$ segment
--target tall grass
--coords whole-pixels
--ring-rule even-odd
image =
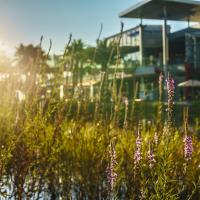
[[[110,87],[105,72],[102,76],[99,92],[94,101],[92,112],[87,112],[90,108],[90,99],[82,94],[77,96],[75,92],[70,99],[68,95],[60,99],[58,87],[53,87],[51,93],[42,98],[41,95],[42,87],[33,81],[35,77],[30,76],[26,83],[22,85],[16,80],[17,76],[12,76],[9,80],[0,83],[0,110],[0,196],[6,199],[74,199],[148,199],[152,200],[188,199],[198,199],[200,195],[200,144],[195,131],[189,129],[187,112],[185,111],[182,127],[173,127],[173,87],[169,88],[168,116],[163,121],[163,113],[165,109],[162,100],[163,87],[160,80],[160,96],[158,108],[158,120],[145,123],[136,116],[134,99],[130,100],[123,96],[121,91],[123,79],[118,93],[114,80]],[[15,91],[23,88],[26,98],[21,100],[15,97]],[[118,59],[120,50],[118,45]],[[59,76],[57,81],[61,80]]]

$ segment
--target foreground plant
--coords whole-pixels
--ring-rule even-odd
[[[107,178],[108,190],[111,195],[111,198],[114,198],[115,194],[114,188],[116,184],[117,178],[117,174],[116,170],[117,164],[116,156],[116,152],[115,148],[112,143],[109,146],[109,155],[108,153],[109,162],[107,168]]]

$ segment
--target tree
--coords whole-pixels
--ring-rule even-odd
[[[96,50],[95,49],[94,47],[87,51],[90,52],[90,58],[92,57],[91,53],[93,52],[93,56],[95,51],[96,51],[95,60],[96,64],[102,65],[101,66],[101,70],[102,72],[106,72],[109,64],[111,65],[117,63],[117,60],[121,61],[127,54],[132,52],[132,51],[131,47],[119,47],[117,43],[116,42],[108,43],[108,41],[106,40],[98,40],[97,43]]]
[[[107,72],[108,64],[110,64],[114,62],[114,45],[110,44],[108,44],[107,40],[102,40],[97,42],[95,61],[96,63],[101,65],[101,71],[105,72],[106,70]]]
[[[78,82],[79,79],[80,81],[81,86],[82,84],[83,70],[83,66],[85,62],[86,64],[87,58],[86,52],[85,50],[83,41],[79,39],[80,40],[73,40],[73,42],[66,48],[67,52],[65,56],[65,59],[70,67],[71,72],[72,70],[73,76],[73,88],[77,86]]]
[[[46,61],[48,60],[48,56],[45,53],[41,48],[40,46],[35,46],[32,44],[30,44],[26,46],[22,44],[20,44],[20,45],[16,50],[16,51],[15,55],[18,62],[18,66],[22,71],[26,73],[29,72],[33,72],[35,73],[40,72],[42,67],[46,67],[47,66]]]

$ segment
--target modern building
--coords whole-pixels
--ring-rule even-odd
[[[162,62],[162,25],[140,25],[130,29],[123,32],[121,37],[120,46],[127,47],[131,47],[132,51],[131,50],[130,56],[134,59],[139,61],[140,65],[144,65],[146,64],[148,60],[154,59],[154,62],[161,66]],[[121,34],[122,33],[118,33],[116,34],[106,38],[105,39],[110,43],[114,41],[118,41]],[[170,32],[170,26],[168,26],[168,35]]]
[[[200,27],[191,27],[189,22],[200,22],[200,2],[195,1],[183,0],[144,0],[119,14],[120,17],[131,18],[138,18],[142,19],[163,20],[163,25],[145,25],[141,24],[122,33],[121,46],[127,46],[132,47],[131,58],[139,61],[139,65],[134,72],[135,80],[139,82],[138,94],[138,98],[151,100],[156,99],[156,93],[158,85],[157,78],[160,72],[164,73],[166,79],[169,73],[174,77],[176,86],[182,82],[189,80],[200,80]],[[196,98],[200,98],[200,92],[199,88],[195,88],[191,86],[192,90],[187,88],[181,89],[177,89],[177,100]],[[167,20],[184,21],[188,21],[188,27],[184,29],[172,33],[168,24],[167,26]],[[119,33],[106,38],[107,42],[111,42],[118,39],[121,33]],[[193,97],[191,97],[191,91],[193,91]]]

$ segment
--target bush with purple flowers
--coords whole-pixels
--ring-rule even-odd
[[[183,127],[175,127],[172,122],[173,118],[174,82],[172,76],[168,76],[167,85],[168,100],[167,107],[167,115],[164,120],[161,111],[164,106],[162,102],[162,92],[164,77],[160,75],[160,95],[158,107],[158,119],[147,122],[140,118],[140,113],[135,109],[136,101],[128,99],[122,91],[123,85],[117,90],[115,80],[110,83],[106,69],[97,92],[97,96],[91,99],[86,95],[83,86],[71,88],[73,95],[66,95],[68,85],[63,86],[62,73],[57,72],[53,81],[48,85],[33,84],[37,74],[27,76],[30,80],[23,86],[13,74],[8,81],[0,82],[0,199],[15,199],[19,200],[28,199],[49,199],[53,200],[64,199],[90,200],[121,199],[178,200],[198,200],[200,196],[200,144],[197,132],[200,127],[198,122],[189,129],[188,120],[184,120]],[[64,55],[67,60],[81,66],[76,57],[82,53],[78,52],[74,55]],[[26,93],[20,100],[15,98],[16,92],[20,87]],[[65,60],[61,60],[60,69],[65,64]],[[62,88],[62,98],[60,98],[60,84]],[[54,81],[55,86],[50,92],[50,88]],[[45,75],[41,74],[42,82]],[[72,49],[68,49],[70,53],[73,53]],[[73,72],[80,69],[73,68]],[[78,78],[77,74],[72,78]],[[78,83],[74,81],[72,85]],[[45,95],[40,95],[45,91]]]

